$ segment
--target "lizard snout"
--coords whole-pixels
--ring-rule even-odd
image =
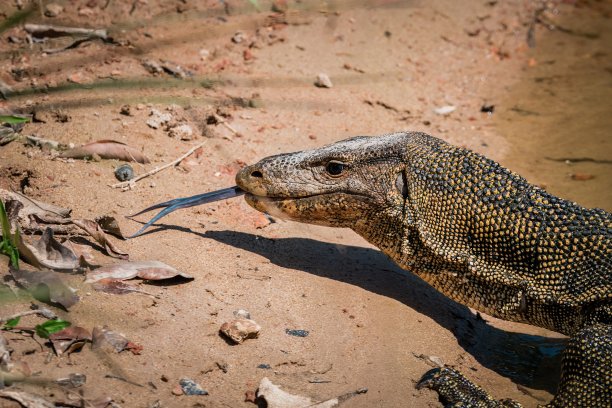
[[[236,178],[236,184],[248,193],[259,196],[267,196],[267,190],[264,185],[266,181],[265,172],[259,164],[253,164],[255,165],[246,166],[237,173]]]

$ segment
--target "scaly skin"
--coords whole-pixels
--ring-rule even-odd
[[[378,137],[357,137],[313,150],[268,157],[241,170],[236,178],[238,186],[247,191],[246,201],[256,209],[278,217],[301,222],[352,229],[378,247],[404,269],[414,272],[442,293],[456,301],[499,318],[544,327],[573,337],[564,353],[561,385],[550,406],[610,407],[612,399],[612,215],[600,209],[589,209],[551,195],[483,156],[422,133],[397,133]],[[452,368],[430,370],[419,384],[437,390],[443,403],[455,406],[474,407],[521,406],[512,400],[497,401]]]

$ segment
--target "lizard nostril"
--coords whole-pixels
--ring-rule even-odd
[[[263,178],[263,174],[260,171],[256,170],[251,173],[251,177],[259,178]]]

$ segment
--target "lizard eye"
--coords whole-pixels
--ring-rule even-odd
[[[331,175],[332,176],[340,176],[343,171],[345,167],[345,164],[341,162],[335,161],[331,161],[327,163],[325,168],[326,168],[327,173]]]

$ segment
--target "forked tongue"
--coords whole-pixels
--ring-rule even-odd
[[[175,199],[165,202],[153,205],[135,214],[127,216],[127,218],[132,218],[141,214],[160,208],[164,208],[163,210],[142,226],[142,228],[127,238],[134,238],[143,234],[145,230],[157,221],[167,215],[176,210],[200,205],[204,204],[236,197],[243,195],[246,192],[237,186],[232,187],[188,197]]]

